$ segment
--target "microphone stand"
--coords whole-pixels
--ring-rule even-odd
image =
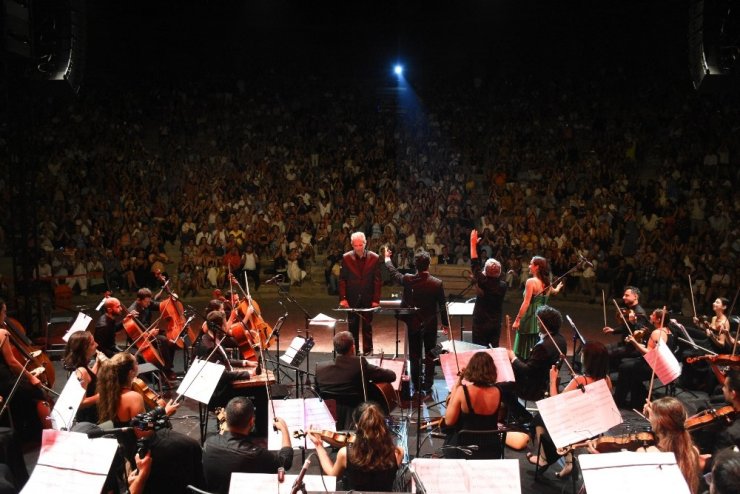
[[[581,364],[577,359],[578,353],[579,355],[586,343],[585,339],[579,331],[570,316],[566,314],[566,318],[571,327],[573,331],[573,351],[572,364],[574,368],[580,371]],[[581,347],[579,349],[577,345],[579,341],[581,343]]]

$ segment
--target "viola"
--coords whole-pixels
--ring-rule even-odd
[[[685,363],[692,364],[702,361],[706,361],[710,364],[724,366],[740,366],[740,355],[719,354],[721,355],[706,355],[687,357]]]
[[[731,425],[737,417],[738,413],[733,406],[728,405],[718,409],[710,408],[712,409],[705,410],[690,417],[685,422],[685,428],[689,431],[694,431],[716,424],[721,424],[725,426]]]
[[[328,430],[310,429],[307,431],[299,430],[293,431],[293,438],[303,438],[310,434],[316,434],[325,442],[336,448],[340,448],[355,442],[357,434],[349,432],[340,432]]]
[[[131,389],[140,394],[144,398],[145,406],[149,409],[153,409],[159,406],[164,406],[164,401],[161,396],[149,387],[141,378],[135,377],[131,384]]]
[[[642,447],[650,446],[656,442],[655,434],[651,431],[645,431],[619,436],[602,436],[595,439],[573,444],[556,450],[559,455],[564,455],[575,449],[590,446],[595,449],[600,453],[618,452],[623,450],[634,451]]]
[[[187,321],[184,314],[184,307],[175,294],[171,290],[169,286],[169,280],[166,280],[160,270],[154,272],[155,277],[163,284],[163,288],[170,295],[160,303],[159,309],[161,314],[161,322],[163,323],[165,333],[169,341],[175,344],[180,348],[184,348],[184,343],[181,337],[183,331],[186,329]],[[198,335],[192,329],[188,334],[193,343]]]
[[[123,327],[128,335],[133,341],[138,353],[140,353],[146,362],[164,367],[165,363],[160,354],[152,344],[148,330],[144,326],[138,319],[133,317],[123,319]],[[129,310],[122,306],[123,313],[130,314]]]

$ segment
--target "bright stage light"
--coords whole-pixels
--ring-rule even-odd
[[[403,74],[403,66],[399,64],[395,64],[393,71],[394,70],[395,75],[400,76]]]

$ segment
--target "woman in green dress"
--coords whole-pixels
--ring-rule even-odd
[[[529,266],[530,277],[525,284],[524,298],[515,320],[512,326],[516,333],[513,351],[518,358],[525,360],[529,357],[532,349],[539,339],[539,327],[535,315],[538,308],[543,305],[547,304],[550,295],[559,293],[563,286],[562,282],[555,287],[551,286],[549,265],[546,259],[540,256],[534,256],[531,260]]]

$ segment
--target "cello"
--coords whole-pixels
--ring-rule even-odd
[[[169,296],[161,302],[159,308],[161,315],[161,321],[163,321],[165,326],[164,330],[168,340],[182,349],[184,348],[184,343],[181,337],[184,330],[189,327],[189,323],[185,318],[183,305],[169,287],[170,279],[165,279],[160,270],[154,272],[155,277],[163,284],[162,288],[167,292]],[[187,333],[193,343],[197,337],[197,333],[191,330]]]
[[[272,327],[262,318],[260,308],[256,301],[252,299],[249,293],[249,288],[248,283],[246,293],[232,273],[231,279],[241,291],[245,299],[234,309],[239,311],[237,314],[245,318],[245,322],[250,329],[257,332],[259,336],[258,340],[262,349],[266,349],[270,347],[273,334]],[[252,308],[251,315],[246,308]]]
[[[133,340],[132,346],[136,346],[137,352],[141,354],[145,361],[154,365],[159,364],[160,367],[165,367],[164,361],[159,353],[153,345],[150,339],[151,336],[148,329],[125,307],[121,305],[122,312],[130,316],[123,319],[123,327],[129,337]]]

